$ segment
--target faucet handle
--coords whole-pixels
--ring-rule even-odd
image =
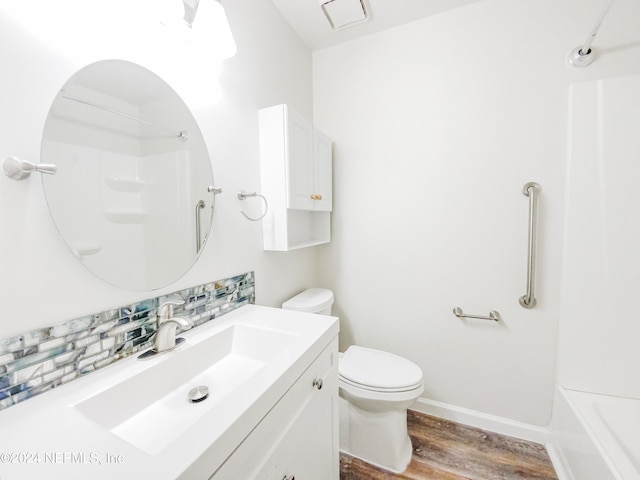
[[[160,322],[167,320],[173,317],[173,310],[174,306],[179,306],[185,303],[183,300],[178,300],[176,301],[168,301],[160,305],[158,309],[157,316]]]

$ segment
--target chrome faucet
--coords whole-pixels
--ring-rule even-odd
[[[176,329],[179,325],[184,331],[189,329],[194,325],[191,320],[181,317],[174,317],[173,312],[174,306],[183,305],[185,301],[169,301],[161,305],[158,309],[157,319],[158,325],[155,340],[155,345],[154,349],[156,353],[160,353],[171,350],[185,340],[181,338],[176,339]]]

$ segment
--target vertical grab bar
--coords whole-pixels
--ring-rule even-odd
[[[205,203],[202,199],[196,204],[195,211],[196,237],[196,253],[199,253],[201,246],[201,223],[200,214],[201,210],[205,207]]]
[[[537,196],[541,189],[540,185],[534,182],[530,182],[524,185],[522,192],[525,196],[529,197],[529,215],[528,238],[528,252],[527,271],[526,294],[519,298],[519,302],[522,307],[529,309],[534,308],[536,304],[535,291],[535,267],[536,245],[537,202]]]

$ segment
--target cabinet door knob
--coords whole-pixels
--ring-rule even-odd
[[[311,194],[310,197],[313,200],[322,200],[322,195],[316,194]]]
[[[295,476],[294,475],[290,475],[290,476],[285,475],[282,480],[295,480]]]
[[[321,390],[323,385],[323,381],[321,378],[313,381],[313,386],[317,388],[319,390]]]

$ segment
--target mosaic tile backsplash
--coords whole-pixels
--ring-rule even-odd
[[[241,275],[183,290],[173,293],[71,320],[67,322],[26,332],[20,335],[0,340],[0,410],[4,409],[99,369],[137,352],[153,346],[153,336],[157,328],[156,312],[159,306],[169,300],[184,299],[185,304],[174,309],[174,316],[188,317],[196,327],[244,305],[255,302],[255,282],[254,271]]]

